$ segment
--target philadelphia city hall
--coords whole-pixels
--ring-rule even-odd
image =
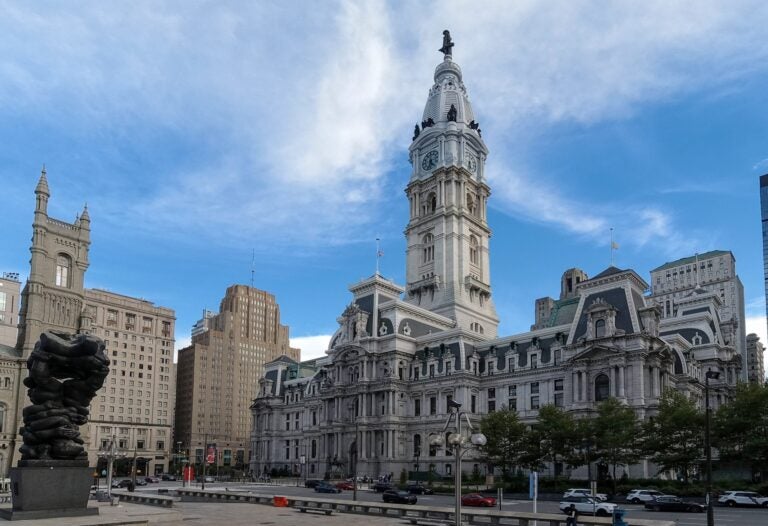
[[[299,363],[284,356],[266,365],[254,403],[250,468],[254,477],[276,469],[313,478],[352,474],[352,456],[357,452],[356,474],[372,476],[413,470],[415,462],[441,476],[450,476],[454,460],[449,449],[430,447],[431,437],[442,432],[450,401],[460,402],[476,426],[484,414],[506,407],[516,410],[524,422],[534,422],[540,407],[551,403],[579,416],[591,414],[599,401],[613,397],[635,410],[640,419],[655,415],[663,389],[674,388],[703,405],[704,373],[710,369],[720,371],[720,377],[709,385],[715,407],[729,398],[743,366],[735,345],[737,321],[720,319],[721,297],[696,285],[688,295],[677,300],[675,314],[663,317],[661,308],[645,293],[650,287],[636,271],[610,267],[590,278],[578,268],[564,271],[559,299],[545,298],[536,301],[536,322],[528,333],[498,336],[489,262],[491,231],[487,222],[487,206],[491,191],[484,172],[488,153],[459,68],[452,58],[452,43],[446,31],[442,51],[445,58],[436,67],[421,121],[416,127],[409,153],[412,169],[406,189],[410,212],[406,230],[406,283],[403,287],[377,274],[349,287],[354,298],[338,318],[339,326],[324,357]],[[630,476],[653,476],[656,469],[643,462],[629,468]],[[468,456],[468,470],[480,463],[479,457]],[[553,472],[561,473],[564,466],[551,466]]]

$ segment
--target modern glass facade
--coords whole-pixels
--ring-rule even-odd
[[[762,226],[763,248],[764,276],[765,282],[766,304],[766,312],[768,317],[768,174],[760,176],[760,192],[761,212]]]

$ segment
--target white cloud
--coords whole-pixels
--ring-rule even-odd
[[[325,352],[328,348],[332,335],[318,335],[314,336],[309,336],[290,338],[290,346],[301,349],[301,360],[304,361],[325,356]]]
[[[385,178],[394,158],[403,159],[407,133],[420,117],[443,26],[451,29],[457,44],[455,52],[487,131],[496,173],[512,174],[493,178],[499,207],[512,214],[602,241],[609,225],[631,233],[635,244],[661,241],[671,247],[679,242],[674,214],[642,203],[620,203],[615,211],[574,197],[545,177],[505,167],[522,165],[511,146],[526,137],[537,137],[555,122],[586,124],[624,118],[652,104],[706,89],[712,93],[755,68],[765,67],[768,48],[758,45],[768,8],[762,2],[697,2],[695,9],[683,2],[601,3],[484,2],[481,9],[471,2],[452,0],[397,5],[375,0],[368,2],[340,1],[317,10],[312,3],[163,4],[148,2],[82,4],[77,10],[0,1],[0,44],[6,51],[0,66],[0,104],[47,119],[53,127],[64,126],[95,135],[114,134],[114,156],[130,156],[132,141],[152,143],[155,134],[183,140],[187,148],[210,151],[195,166],[164,167],[137,186],[130,175],[118,173],[99,184],[111,185],[113,201],[108,215],[118,222],[122,213],[149,229],[161,224],[164,235],[225,236],[230,243],[257,236],[261,241],[323,245],[359,240],[366,228],[387,213],[381,204],[402,194],[389,192]]]

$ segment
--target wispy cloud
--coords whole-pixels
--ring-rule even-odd
[[[127,215],[143,229],[162,228],[163,235],[214,237],[224,243],[255,237],[269,243],[324,245],[356,241],[387,213],[389,200],[402,198],[403,173],[396,182],[388,179],[394,160],[403,158],[411,123],[418,121],[429,84],[428,73],[438,60],[439,29],[450,27],[457,42],[456,54],[479,110],[493,151],[497,205],[507,213],[599,240],[610,225],[629,233],[637,246],[660,240],[671,246],[681,243],[674,213],[644,202],[617,202],[614,209],[573,197],[537,175],[506,168],[517,165],[509,145],[526,136],[541,134],[557,122],[587,124],[625,118],[644,107],[694,91],[726,89],[734,79],[767,63],[759,19],[768,19],[768,8],[761,2],[737,2],[724,9],[719,2],[698,2],[694,10],[689,4],[663,1],[604,4],[561,2],[542,7],[541,2],[484,2],[480,9],[472,2],[448,0],[401,5],[375,0],[368,2],[339,1],[314,10],[314,4],[226,3],[212,4],[85,3],[77,9],[0,1],[0,43],[6,51],[0,65],[0,104],[47,121],[52,128],[68,126],[105,146],[92,156],[113,156],[115,166],[127,165],[133,156],[163,159],[163,147],[180,148],[187,160],[148,163],[152,174],[137,185],[127,170],[99,182],[110,187],[113,201],[101,203],[116,224]],[[472,9],[473,17],[454,16]]]

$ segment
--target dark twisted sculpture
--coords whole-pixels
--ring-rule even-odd
[[[33,351],[27,361],[29,376],[23,381],[33,405],[25,407],[23,411],[24,424],[20,431],[24,443],[20,450],[22,455],[21,460],[85,460],[87,456],[79,430],[88,420],[90,402],[102,386],[109,373],[109,360],[104,352],[105,344],[100,338],[84,334],[76,335],[55,331],[47,331],[42,333]]]

